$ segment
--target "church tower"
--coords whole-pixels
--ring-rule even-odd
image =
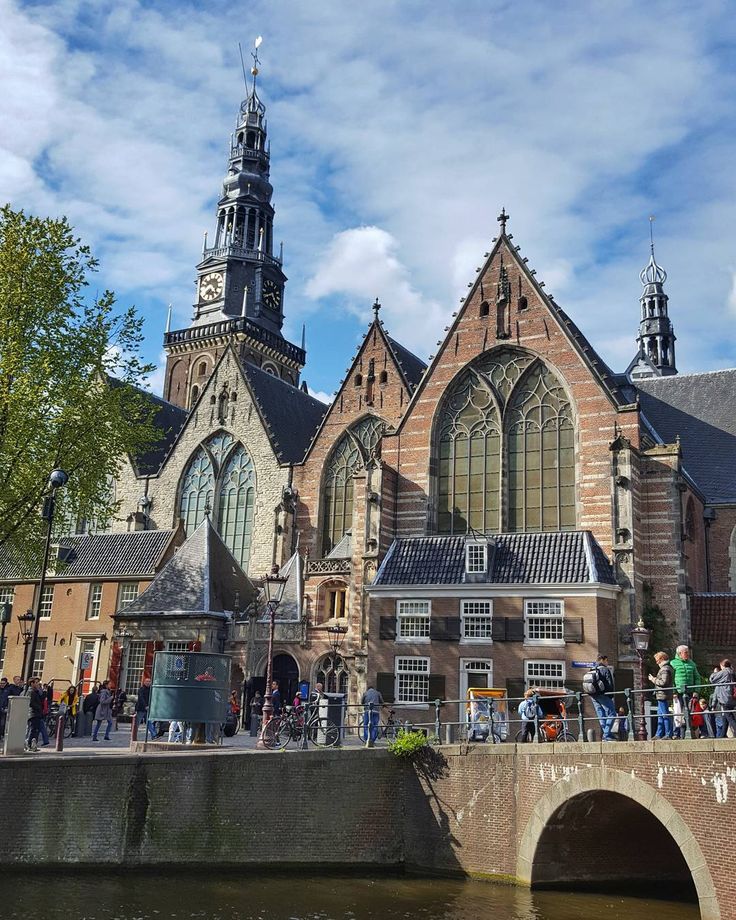
[[[668,296],[663,290],[668,273],[655,261],[653,237],[650,244],[650,259],[647,265],[640,273],[640,279],[644,287],[640,300],[641,314],[637,342],[639,347],[638,352],[627,371],[629,378],[634,382],[638,379],[677,374],[675,359],[675,336],[672,324],[668,314]]]
[[[270,180],[270,152],[264,106],[257,93],[259,38],[253,53],[252,81],[246,98],[241,104],[234,133],[230,136],[228,166],[217,208],[216,225],[212,238],[205,234],[202,258],[197,267],[196,291],[191,324],[187,329],[166,332],[163,343],[168,356],[163,398],[187,408],[192,408],[224,345],[232,340],[242,360],[252,363],[296,386],[306,357],[304,350],[283,338],[285,276],[281,256],[273,253],[273,231],[274,209],[271,201],[273,190]]]

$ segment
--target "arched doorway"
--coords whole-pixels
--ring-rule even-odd
[[[593,767],[556,784],[536,803],[522,835],[517,858],[517,878],[536,888],[622,889],[635,894],[638,887],[649,896],[661,895],[696,901],[700,906],[702,920],[721,920],[713,879],[700,846],[692,831],[670,802],[644,781],[619,771]]]
[[[291,704],[299,687],[299,671],[297,661],[289,653],[281,653],[274,656],[272,670],[272,679],[278,682],[283,704]],[[267,671],[267,662],[264,666],[264,679]]]

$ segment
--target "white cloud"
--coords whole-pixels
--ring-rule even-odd
[[[144,387],[156,395],[162,396],[165,378],[166,364],[166,351],[159,351],[157,365],[152,372],[144,382]]]
[[[326,393],[327,392],[313,390],[311,387],[308,387],[309,395],[328,405],[332,403],[334,399],[334,395]]]

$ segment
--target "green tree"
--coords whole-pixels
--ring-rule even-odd
[[[104,522],[115,511],[109,486],[126,454],[136,455],[155,439],[148,399],[136,386],[151,369],[138,356],[142,335],[142,321],[134,309],[116,310],[114,294],[106,290],[101,296],[89,297],[88,278],[98,268],[89,248],[76,237],[66,219],[36,218],[6,206],[0,210],[0,545],[29,560],[38,556],[38,541],[46,529],[39,513],[51,469],[61,466],[70,476],[69,484],[57,497],[57,520],[85,517]]]

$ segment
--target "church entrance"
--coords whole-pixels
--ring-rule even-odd
[[[274,656],[272,670],[273,680],[278,682],[279,688],[281,694],[282,704],[291,704],[299,687],[299,672],[297,662],[290,654],[283,653]],[[264,680],[266,674],[267,664],[264,668]]]

